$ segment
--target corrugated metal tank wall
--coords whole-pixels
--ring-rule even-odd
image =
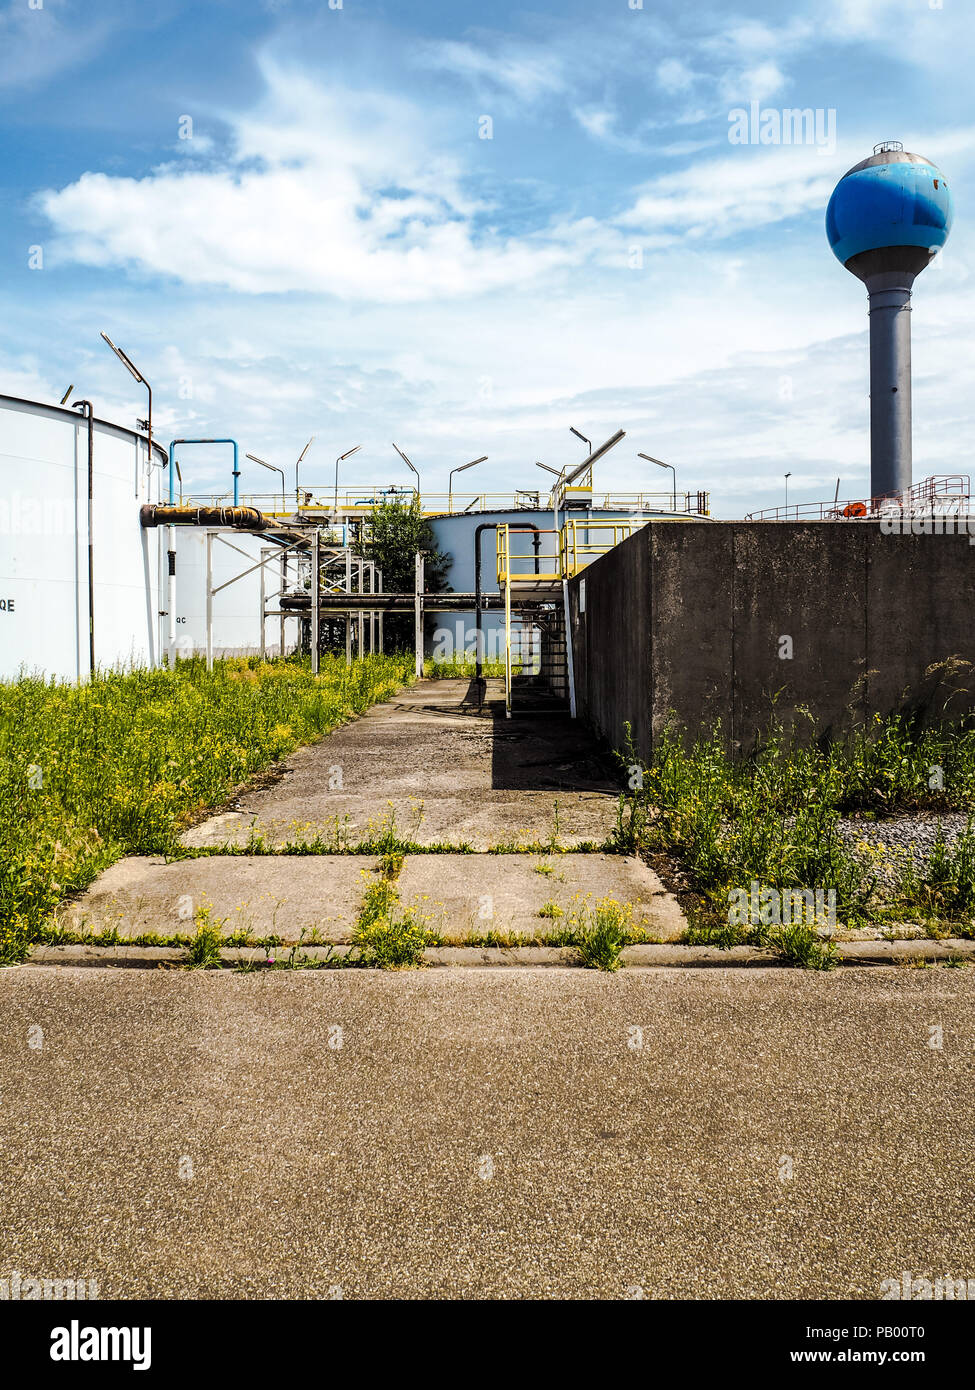
[[[23,670],[70,681],[86,678],[89,670],[88,533],[88,424],[78,411],[0,396],[0,678],[13,679]],[[139,522],[139,505],[161,500],[162,454],[150,467],[145,439],[132,432],[96,419],[94,426],[93,511],[95,640],[97,665],[107,667],[153,664],[157,660],[159,559],[157,534],[143,532]]]

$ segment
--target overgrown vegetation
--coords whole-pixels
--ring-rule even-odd
[[[454,654],[450,656],[427,658],[424,664],[424,674],[426,678],[441,679],[474,679],[476,672],[476,662],[473,653]],[[487,678],[503,678],[505,674],[505,662],[501,659],[492,658],[482,661],[482,677]],[[513,669],[515,674],[520,673],[520,664],[514,664]]]
[[[65,894],[86,887],[101,870],[124,854],[174,853],[180,832],[199,811],[222,802],[239,784],[304,743],[318,738],[410,681],[412,659],[377,655],[347,666],[343,658],[323,658],[317,678],[301,660],[262,663],[256,658],[219,661],[209,673],[202,658],[178,661],[174,669],[100,673],[92,682],[77,686],[30,678],[0,685],[0,964],[22,960]]]
[[[968,937],[975,937],[975,826],[969,817],[964,833],[949,845],[940,829],[927,864],[921,870],[913,860],[907,860],[899,874],[887,908],[887,915],[894,917],[914,913],[927,924],[929,936],[946,935],[949,923],[953,934]]]
[[[836,923],[851,928],[903,920],[954,921],[958,934],[971,934],[975,908],[975,835],[971,829],[951,845],[941,836],[928,863],[884,858],[841,838],[837,822],[840,816],[862,816],[866,828],[877,817],[910,812],[969,812],[975,803],[975,728],[968,722],[950,727],[918,728],[909,717],[879,718],[841,738],[803,743],[774,726],[749,757],[731,759],[721,730],[688,745],[674,728],[663,733],[649,768],[641,765],[630,749],[621,757],[634,790],[622,799],[612,847],[623,852],[666,852],[699,902],[691,939],[727,946],[746,941],[770,945],[793,961],[828,969],[833,959],[815,922],[734,923],[729,917],[729,894],[758,885],[779,890],[834,890]]]
[[[568,915],[567,925],[585,967],[614,972],[620,968],[622,951],[632,938],[632,906],[609,898],[605,898],[593,903],[587,901],[573,906]]]
[[[195,915],[196,932],[189,942],[187,963],[190,968],[219,968],[221,964],[221,952],[225,943],[222,922],[214,917],[212,904],[205,902],[197,908]]]
[[[378,866],[379,878],[367,888],[351,940],[360,953],[356,964],[382,969],[414,968],[422,964],[423,952],[426,947],[437,943],[439,939],[416,907],[402,908],[396,882],[403,863],[403,854],[395,852],[384,854]]]

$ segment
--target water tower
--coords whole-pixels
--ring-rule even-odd
[[[869,294],[871,438],[871,497],[878,498],[910,488],[912,480],[911,355],[910,313],[913,282],[948,238],[953,213],[952,196],[939,168],[893,141],[875,146],[873,155],[851,168],[836,186],[828,204],[825,227],[832,251],[845,267],[865,283]]]

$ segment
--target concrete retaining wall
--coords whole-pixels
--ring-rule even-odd
[[[966,535],[888,535],[877,523],[653,522],[593,564],[570,584],[578,710],[612,745],[622,749],[628,721],[637,751],[645,758],[671,713],[689,730],[724,728],[732,745],[748,746],[775,710],[789,723],[800,706],[811,710],[817,730],[840,729],[867,716],[911,705],[955,713],[975,707],[975,672],[948,680],[929,668],[954,656],[975,662],[975,551]]]

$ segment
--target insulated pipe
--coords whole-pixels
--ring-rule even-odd
[[[90,676],[94,677],[96,668],[95,651],[94,618],[93,542],[93,455],[94,427],[93,408],[91,402],[87,400],[75,401],[73,408],[84,412],[87,424],[87,519],[88,541],[88,598],[89,620],[89,666]]]
[[[160,504],[144,504],[140,509],[140,523],[144,529],[162,525],[205,526],[229,526],[250,530],[265,530],[269,522],[262,512],[252,507],[184,507]]]

